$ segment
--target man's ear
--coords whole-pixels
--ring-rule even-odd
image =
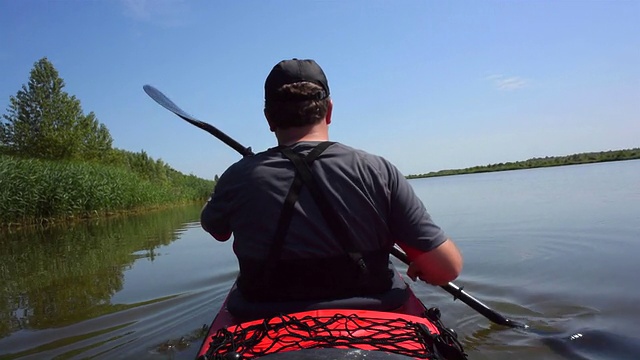
[[[264,115],[269,125],[269,128],[271,132],[275,132],[276,131],[276,127],[271,121],[268,113],[266,109],[263,110],[264,114]]]
[[[325,119],[326,124],[328,125],[331,123],[332,111],[333,106],[332,101],[330,98],[328,103],[327,110],[327,111]]]

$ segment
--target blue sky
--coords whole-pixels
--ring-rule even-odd
[[[264,78],[278,61],[289,58],[313,58],[326,70],[334,103],[334,115],[330,131],[331,139],[384,156],[408,174],[583,152],[640,147],[640,1],[341,1],[256,0],[252,1],[111,0],[97,1],[0,0],[0,102],[4,114],[10,99],[27,82],[33,63],[47,56],[66,83],[66,91],[80,99],[85,112],[93,111],[110,130],[116,147],[132,151],[145,150],[152,158],[160,158],[178,170],[208,179],[222,172],[240,156],[222,143],[155,104],[142,90],[143,84],[153,84],[187,112],[219,129],[258,152],[276,144],[262,115]]]

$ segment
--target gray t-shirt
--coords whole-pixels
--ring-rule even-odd
[[[435,224],[408,182],[396,167],[383,158],[336,142],[323,152],[310,168],[321,187],[323,194],[338,214],[348,225],[351,239],[360,251],[374,251],[390,247],[395,241],[423,251],[433,250],[447,239],[445,233]],[[294,166],[276,147],[252,156],[246,157],[229,167],[220,178],[210,199],[201,212],[201,223],[204,229],[212,234],[221,235],[233,233],[235,254],[240,258],[266,259],[283,205],[295,174]],[[295,207],[281,256],[282,259],[299,259],[342,255],[344,251],[340,241],[336,240],[307,188],[303,187]],[[304,156],[320,142],[299,142],[290,148]]]

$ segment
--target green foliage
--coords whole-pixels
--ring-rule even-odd
[[[149,180],[123,167],[93,163],[85,163],[66,161],[52,161],[33,159],[23,159],[0,154],[0,224],[18,223],[32,223],[45,218],[60,218],[84,216],[172,204],[205,199],[213,187],[213,182],[201,179],[191,175],[184,175],[174,170],[165,181]]]
[[[99,160],[104,158],[112,146],[112,138],[106,126],[100,124],[93,112],[84,115],[79,100],[63,91],[65,84],[52,64],[45,57],[36,62],[30,73],[28,85],[23,85],[16,95],[10,97],[10,105],[0,121],[0,152],[25,157],[51,159]]]
[[[148,156],[144,150],[136,153],[119,149],[113,149],[108,157],[107,162],[112,165],[126,168],[133,172],[143,179],[156,183],[169,184],[183,191],[190,189],[193,191],[193,195],[187,197],[199,196],[195,194],[209,193],[217,179],[212,182],[208,180],[201,179],[193,175],[185,175],[170,166],[160,159],[155,160]]]
[[[494,164],[483,166],[478,166],[462,169],[443,170],[426,174],[412,175],[407,176],[408,179],[441,176],[475,173],[512,170],[545,167],[571,165],[589,163],[613,161],[637,159],[640,159],[640,148],[635,148],[631,149],[599,152],[582,153],[565,156],[538,158],[534,158],[523,161]]]
[[[14,96],[10,96],[10,104],[0,120],[0,225],[16,222],[29,223],[51,218],[84,216],[164,205],[207,198],[213,186],[213,182],[180,173],[161,160],[154,160],[143,151],[137,153],[112,148],[112,138],[106,126],[98,121],[94,112],[84,115],[79,100],[63,91],[65,84],[52,64],[45,57],[34,64],[28,83]]]
[[[137,174],[141,177],[147,180],[151,180],[166,181],[168,178],[167,174],[172,171],[175,171],[161,160],[155,160],[148,156],[144,150],[136,153],[119,149],[113,149],[106,160],[107,163],[113,165],[126,168]]]

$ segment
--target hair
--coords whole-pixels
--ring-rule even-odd
[[[329,105],[330,99],[327,97],[323,99],[301,100],[265,100],[265,111],[269,118],[269,121],[279,129],[287,129],[293,127],[299,127],[318,123],[325,118]],[[278,97],[294,99],[297,98],[310,98],[317,97],[319,93],[324,92],[323,87],[311,82],[298,82],[284,85],[277,90]]]

